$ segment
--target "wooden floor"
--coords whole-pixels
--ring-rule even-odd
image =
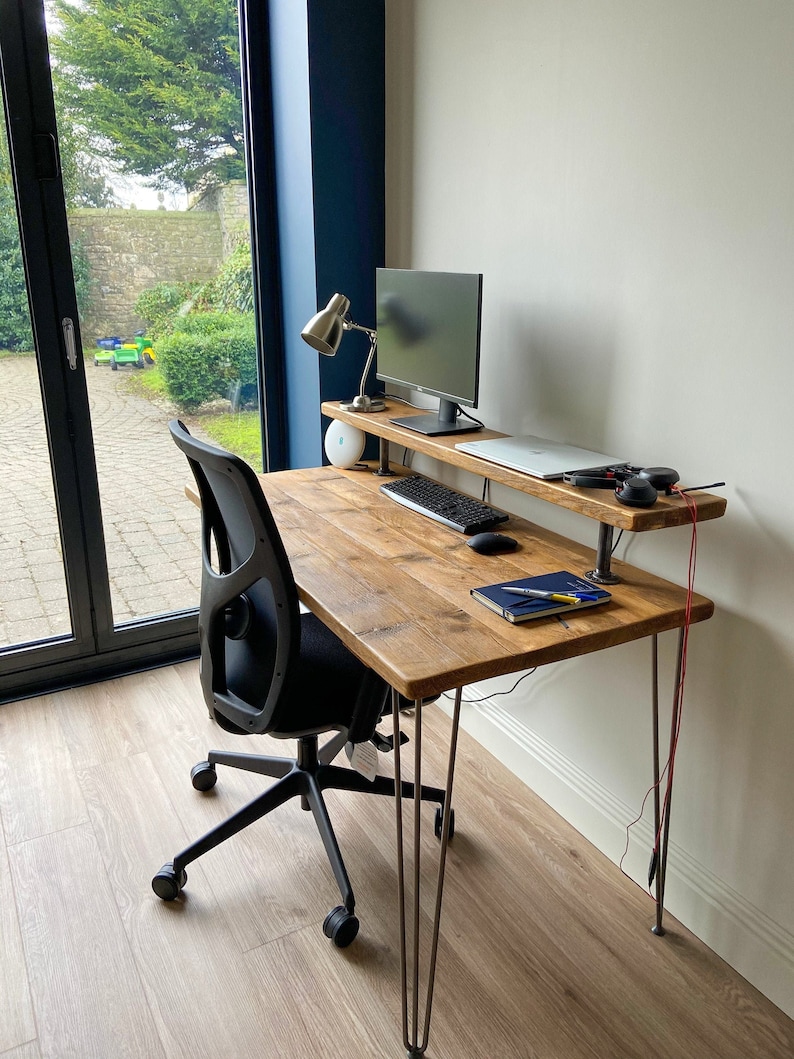
[[[351,948],[337,951],[321,933],[322,919],[339,899],[311,816],[293,803],[193,864],[183,900],[165,905],[151,893],[150,878],[163,862],[261,788],[255,776],[220,768],[216,790],[202,796],[189,785],[189,769],[211,746],[282,753],[294,744],[229,737],[209,723],[200,699],[196,664],[190,663],[0,708],[0,810],[5,841],[0,852],[0,1053],[4,1059],[154,1059],[177,1056],[264,1059],[404,1057],[399,1020],[393,805],[386,799],[330,793],[329,806],[357,895],[361,932]],[[450,848],[437,988],[429,1052],[431,1059],[789,1059],[794,1053],[794,1024],[672,919],[664,940],[650,934],[654,906],[641,891],[475,743],[462,734],[455,797],[457,834]],[[428,743],[445,744],[450,721],[432,707],[426,711]],[[442,756],[428,752],[424,780],[440,782]],[[437,849],[428,809],[428,852]]]

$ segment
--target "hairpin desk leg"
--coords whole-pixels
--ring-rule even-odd
[[[661,811],[659,747],[659,689],[658,666],[658,633],[651,636],[652,650],[652,706],[653,728],[653,773],[654,815],[653,847],[649,872],[649,888],[656,881],[656,923],[652,931],[660,936],[664,933],[662,925],[662,905],[659,898],[659,877],[657,843],[660,829]]]
[[[659,787],[658,744],[658,697],[655,712],[656,718],[655,752],[656,756],[655,767],[656,794],[655,801],[655,842],[658,853],[656,872],[656,923],[651,931],[659,936],[663,936],[665,932],[663,925],[664,898],[669,837],[670,817],[675,757],[674,753],[679,729],[681,705],[681,684],[684,638],[685,632],[683,628],[679,632],[678,648],[673,695],[670,738],[665,798],[661,800]],[[656,638],[654,634],[654,666],[656,667]],[[660,818],[660,811],[663,815],[663,823]]]
[[[421,1059],[428,1045],[434,982],[439,936],[446,854],[448,845],[455,757],[460,714],[461,691],[458,687],[455,694],[441,830],[441,838],[431,943],[429,955],[423,1024],[421,1036],[419,1032],[420,1013],[419,1007],[420,972],[419,957],[420,907],[421,780],[422,707],[420,699],[415,702],[414,762],[413,862],[411,906],[411,956],[412,970],[410,991],[408,983],[408,957],[406,896],[400,752],[400,715],[398,694],[392,689],[392,706],[394,733],[395,798],[397,826],[398,894],[400,933],[400,964],[403,1043],[409,1059]]]
[[[596,583],[612,585],[620,583],[620,577],[611,570],[611,559],[613,544],[613,527],[605,523],[599,523],[599,533],[596,557],[596,568],[586,572],[585,576],[590,580]]]

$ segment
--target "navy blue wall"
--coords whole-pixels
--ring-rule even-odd
[[[315,466],[321,462],[323,425],[319,409],[320,401],[349,398],[356,393],[369,344],[366,336],[355,332],[346,334],[336,358],[323,357],[300,340],[300,330],[314,312],[336,291],[350,298],[352,319],[365,326],[375,327],[375,268],[384,262],[384,0],[270,0],[270,22],[273,87],[276,191],[281,259],[281,288],[284,341],[288,463],[292,467]]]

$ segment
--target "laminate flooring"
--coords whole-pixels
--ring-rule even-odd
[[[210,722],[200,697],[197,663],[186,663],[0,707],[0,1055],[5,1059],[155,1059],[185,1055],[226,1059],[402,1057],[393,804],[387,799],[328,792],[329,808],[356,894],[361,931],[351,947],[339,951],[322,934],[322,919],[339,897],[311,816],[292,802],[191,865],[182,899],[164,904],[151,893],[150,877],[181,848],[263,789],[263,779],[221,766],[215,790],[203,795],[191,789],[189,770],[211,747],[290,754],[294,745],[262,737],[234,738]],[[794,1024],[670,916],[665,939],[652,935],[653,903],[619,870],[469,737],[461,732],[455,790],[456,834],[449,851],[436,992],[428,1057],[443,1059],[787,1059],[794,1053]],[[442,785],[449,719],[432,706],[425,711],[425,782]],[[424,863],[432,870],[437,847],[428,806]]]

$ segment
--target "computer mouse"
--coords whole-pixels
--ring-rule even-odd
[[[516,540],[506,535],[493,532],[483,532],[474,535],[466,542],[468,546],[478,553],[483,554],[495,554],[514,550],[518,544]]]

